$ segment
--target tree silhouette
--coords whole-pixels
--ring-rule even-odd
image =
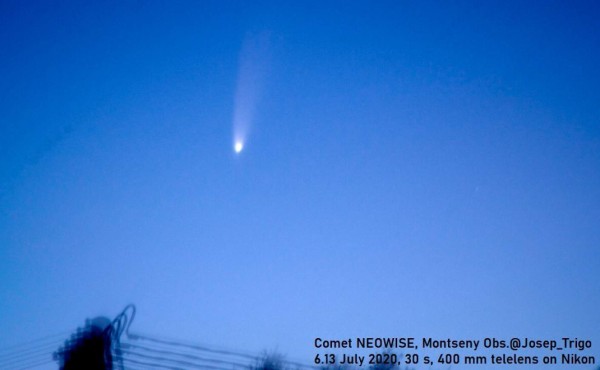
[[[84,328],[79,330],[54,354],[54,358],[58,361],[60,370],[112,370],[113,366],[111,350],[111,338],[107,333],[106,328],[111,322],[105,318],[98,318],[92,321],[88,320]]]

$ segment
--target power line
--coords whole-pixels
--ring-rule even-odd
[[[134,363],[132,364],[139,365],[143,365],[145,370],[149,367],[153,368],[157,368],[175,370],[190,370],[190,365],[186,364],[178,364],[179,366],[175,366],[174,364],[168,364],[157,362],[153,362],[151,358],[139,359],[134,359],[128,357],[120,358],[126,363],[128,363],[127,370],[129,370],[129,364]],[[230,370],[232,369],[227,367],[209,366],[197,367],[201,369],[224,370]],[[186,367],[178,367],[180,366],[185,366]],[[196,368],[195,366],[192,368]]]
[[[54,349],[60,345],[63,341],[59,341],[55,342],[39,346],[36,348],[25,349],[2,355],[0,355],[0,364],[8,360],[12,359],[31,355],[41,351],[50,351]]]
[[[0,354],[2,354],[2,352],[8,352],[12,351],[17,348],[26,347],[30,346],[33,344],[47,341],[52,340],[54,340],[52,341],[61,340],[57,338],[63,338],[71,332],[65,331],[67,332],[63,332],[49,335],[36,339],[30,341],[17,344],[2,348],[0,348]]]
[[[61,369],[71,368],[77,362],[76,368],[90,368],[90,364],[102,363],[120,370],[145,370],[149,368],[179,370],[201,369],[218,370],[251,370],[267,364],[280,364],[284,369],[307,370],[314,370],[320,367],[287,360],[281,357],[264,355],[259,356],[232,350],[220,349],[211,346],[145,335],[131,334],[129,330],[136,313],[135,305],[128,305],[112,322],[104,318],[98,318],[86,321],[85,329],[78,329],[67,341],[62,341],[57,338],[64,337],[67,333],[53,334],[38,339],[4,348],[0,350],[0,369],[20,370],[31,369],[57,360]]]
[[[152,355],[144,354],[137,352],[127,350],[123,350],[124,353],[137,357],[139,357],[161,363],[164,363],[182,366],[186,366],[187,369],[193,368],[196,369],[228,369],[230,370],[236,368],[232,364],[230,367],[224,366],[219,366],[200,363],[196,362],[191,359],[179,359],[173,358],[163,357]]]
[[[10,367],[3,367],[3,369],[14,370],[21,370],[30,369],[41,366],[42,365],[54,362],[51,356],[45,357],[47,358],[28,359],[28,362],[25,362],[17,365],[13,365]]]
[[[168,345],[187,348],[200,351],[205,351],[225,355],[235,356],[252,360],[260,360],[260,357],[232,351],[226,350],[216,349],[212,349],[205,346],[190,344],[168,340],[159,339],[155,337],[144,336],[140,335],[128,335],[128,339],[137,340],[141,340],[153,342]]]
[[[152,342],[164,348],[171,348],[168,346],[172,346],[182,348],[186,348],[195,351],[206,352],[218,355],[233,356],[256,362],[264,361],[265,356],[257,356],[229,350],[210,348],[208,346],[186,343],[179,341],[161,339],[144,335],[128,334],[127,338],[131,340],[138,340]],[[308,365],[293,361],[282,359],[278,359],[279,362],[299,368],[310,369],[317,369],[317,366]]]
[[[5,368],[8,366],[20,366],[24,363],[26,363],[34,359],[38,360],[39,359],[46,358],[49,360],[53,360],[53,358],[52,353],[44,352],[38,352],[40,353],[30,355],[24,358],[17,358],[5,361],[1,363],[0,364],[1,368]]]
[[[218,364],[225,364],[246,368],[250,366],[239,362],[214,358],[205,357],[190,353],[182,352],[178,352],[161,349],[154,348],[146,346],[139,345],[126,343],[122,343],[121,348],[137,350],[144,352],[148,352],[168,356],[177,356],[185,358],[189,360],[194,360],[202,362],[206,362]]]

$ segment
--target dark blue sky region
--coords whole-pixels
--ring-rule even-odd
[[[596,1],[311,2],[35,2],[0,1],[0,347],[75,328],[87,317],[116,315],[127,303],[136,303],[139,312],[131,330],[255,352],[272,348],[306,363],[312,359],[314,337],[391,336],[482,338],[487,336],[580,337],[600,345],[600,67],[600,7]],[[232,149],[235,102],[244,42],[258,35],[268,38],[268,51],[244,149],[238,156]]]

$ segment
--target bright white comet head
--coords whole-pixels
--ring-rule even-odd
[[[238,153],[239,153],[243,150],[243,146],[244,146],[242,141],[236,141],[234,147],[235,152]]]

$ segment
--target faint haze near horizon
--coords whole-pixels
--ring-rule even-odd
[[[258,353],[270,348],[309,363],[315,356],[314,337],[395,336],[473,338],[493,337],[586,338],[600,345],[600,92],[600,6],[595,2],[359,2],[245,3],[208,1],[204,2],[135,2],[106,4],[1,2],[0,12],[0,348],[50,334],[73,330],[93,316],[114,316],[129,302],[139,309],[133,328],[142,332]],[[250,144],[237,156],[232,147],[232,126],[244,39],[268,32],[268,68],[252,125]]]

